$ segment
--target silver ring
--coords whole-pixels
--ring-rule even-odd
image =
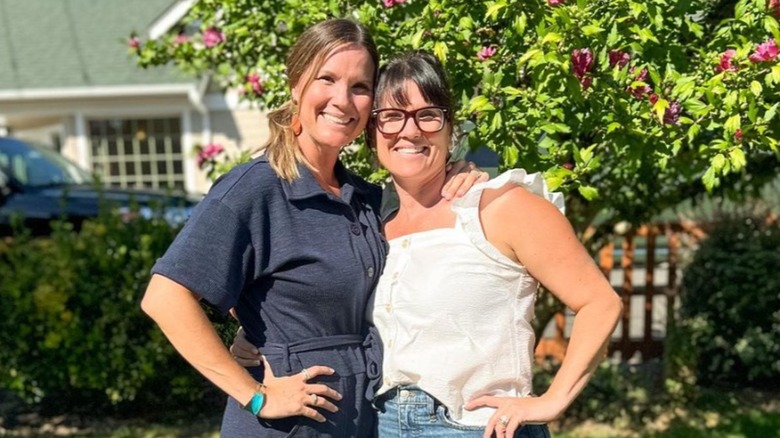
[[[315,405],[317,404],[318,399],[318,395],[316,394],[310,394],[310,395],[312,399],[312,404]]]
[[[311,377],[307,369],[305,367],[302,371],[302,372],[304,376],[307,381],[311,379]]]
[[[509,421],[509,417],[505,415],[503,415],[499,418],[499,422],[502,426],[506,427],[508,425]]]

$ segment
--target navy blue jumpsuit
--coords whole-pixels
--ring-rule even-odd
[[[336,370],[335,376],[322,376],[311,380],[329,385],[345,397],[334,403],[341,409],[335,414],[320,410],[328,422],[320,423],[300,416],[277,420],[262,420],[243,410],[233,398],[228,399],[221,430],[223,437],[362,437],[373,435],[375,417],[370,403],[379,375],[381,347],[375,333],[365,322],[366,306],[383,268],[387,244],[381,234],[380,207],[381,189],[348,172],[339,161],[336,167],[336,175],[341,185],[341,197],[327,192],[317,183],[309,169],[300,164],[301,177],[291,182],[279,179],[263,156],[232,170],[215,184],[166,253],[154,266],[153,272],[165,276],[199,295],[207,302],[225,312],[234,307],[249,340],[265,354],[276,376],[292,375],[311,365],[326,365]],[[259,382],[263,380],[263,366],[248,369]]]

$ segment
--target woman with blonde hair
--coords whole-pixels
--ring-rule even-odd
[[[376,346],[365,318],[366,305],[384,265],[386,250],[379,215],[381,190],[346,170],[338,158],[340,150],[364,131],[373,103],[373,91],[378,59],[375,45],[365,28],[350,20],[334,19],[314,25],[302,34],[288,55],[287,70],[292,99],[269,115],[271,134],[263,156],[237,167],[217,181],[163,257],[153,266],[153,276],[141,304],[184,358],[230,396],[223,416],[222,437],[320,436],[325,437],[367,436],[373,433],[375,416],[368,400],[372,395],[371,379],[377,377]],[[233,308],[250,341],[264,349],[267,364],[248,369],[238,365],[221,341],[200,306],[201,300],[226,313]],[[458,179],[470,186],[473,175]]]

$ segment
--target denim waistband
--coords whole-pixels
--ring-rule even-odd
[[[399,405],[409,405],[426,406],[429,413],[434,413],[437,407],[442,405],[442,403],[415,385],[399,385],[382,394],[374,400],[374,406],[381,411],[385,402],[391,401]]]

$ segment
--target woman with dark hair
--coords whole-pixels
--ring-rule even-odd
[[[373,433],[375,418],[369,399],[378,365],[370,362],[376,347],[365,319],[366,305],[384,265],[386,250],[379,217],[381,190],[347,171],[338,159],[341,149],[363,132],[370,115],[378,56],[374,42],[364,27],[350,20],[334,19],[314,25],[301,35],[288,56],[287,71],[292,99],[269,115],[270,137],[263,156],[237,167],[216,182],[163,257],[153,266],[153,276],[141,304],[184,358],[230,396],[223,418],[222,437],[322,436],[327,437],[367,436]],[[232,308],[251,342],[263,348],[268,363],[248,370],[235,362],[199,305],[200,299],[224,312]],[[459,178],[469,186],[477,174]]]
[[[384,230],[390,246],[386,265],[376,291],[370,320],[375,323],[384,346],[383,378],[376,404],[379,409],[379,437],[462,437],[495,436],[549,437],[546,426],[541,425],[559,416],[582,389],[599,362],[619,316],[622,303],[580,243],[563,214],[563,198],[548,191],[541,175],[513,169],[490,181],[476,185],[462,198],[448,204],[435,195],[445,183],[445,162],[452,147],[453,107],[444,70],[434,55],[418,52],[392,60],[379,76],[372,122],[372,141],[381,164],[390,172],[399,196],[399,208],[384,221]],[[531,394],[534,335],[531,325],[535,295],[539,282],[577,313],[565,359],[547,392],[536,398]]]

